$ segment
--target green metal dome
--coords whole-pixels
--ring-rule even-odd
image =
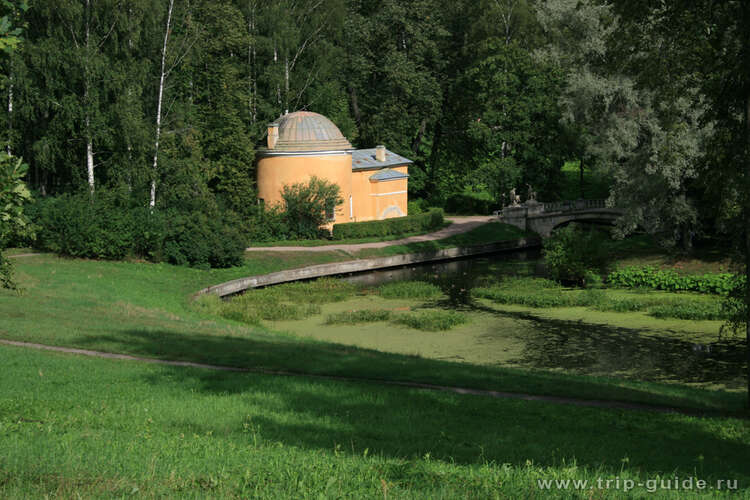
[[[298,111],[281,116],[275,123],[278,127],[278,139],[272,151],[317,151],[350,150],[352,146],[335,124],[323,115],[307,111]]]

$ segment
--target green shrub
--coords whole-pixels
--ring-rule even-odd
[[[31,194],[23,179],[28,169],[28,165],[24,164],[21,158],[15,158],[4,151],[0,151],[0,288],[19,290],[13,278],[13,264],[2,255],[2,251],[12,242],[33,240],[35,236],[33,227],[24,211],[24,207],[31,199]]]
[[[284,186],[281,195],[283,200],[284,214],[287,224],[292,234],[299,239],[315,239],[321,237],[321,227],[332,220],[335,214],[335,207],[341,204],[343,200],[340,196],[340,187],[336,184],[314,176],[306,183],[299,183]]]
[[[672,270],[660,270],[650,266],[631,266],[609,273],[606,280],[609,285],[618,287],[633,288],[648,288],[673,292],[680,291],[689,291],[726,296],[730,294],[734,288],[741,285],[736,276],[730,273],[711,273],[700,275],[681,275]]]
[[[391,317],[391,312],[387,310],[359,310],[355,311],[347,311],[335,314],[328,315],[326,319],[326,324],[356,324],[374,322],[388,321]]]
[[[422,214],[428,211],[428,201],[423,199],[418,199],[414,200],[408,200],[408,215],[417,215]]]
[[[575,224],[571,224],[553,233],[552,237],[544,241],[543,255],[547,270],[554,279],[572,281],[582,284],[586,284],[586,278],[592,274],[605,270],[608,258],[601,233],[595,230],[586,230]]]
[[[91,196],[88,192],[75,195],[68,195],[40,200],[33,211],[36,224],[39,228],[35,247],[68,256],[107,259],[121,259],[131,253],[133,248],[133,233],[136,229],[135,221],[129,208],[117,193],[102,190]]]
[[[336,224],[333,227],[333,240],[350,239],[372,237],[378,237],[425,231],[436,229],[442,226],[444,222],[442,209],[432,208],[427,213],[416,215],[372,221]]]
[[[249,242],[262,242],[288,240],[297,239],[289,226],[287,217],[280,207],[266,207],[245,221],[243,228]]]
[[[200,212],[183,212],[171,211],[166,214],[168,222],[161,252],[164,260],[177,265],[188,265],[205,269],[213,267],[220,268],[242,265],[246,240],[240,230],[240,223],[237,217],[231,212],[222,212],[217,209]]]
[[[402,324],[411,328],[427,331],[436,331],[447,330],[453,327],[468,322],[467,316],[462,313],[453,311],[434,310],[426,311],[404,313],[394,316],[392,321],[398,324]]]
[[[126,192],[100,189],[92,196],[88,192],[38,200],[30,211],[39,233],[34,247],[67,256],[118,260],[128,256],[142,257],[154,261],[167,261],[174,264],[201,267],[227,267],[241,264],[246,243],[238,217],[232,211],[220,210],[213,199],[193,200],[181,207],[151,209],[141,204],[134,204]]]
[[[428,299],[437,297],[443,294],[441,290],[438,286],[430,283],[418,281],[404,281],[398,282],[388,283],[380,286],[378,290],[380,295],[385,298],[392,299],[403,299],[407,298],[420,299]]]

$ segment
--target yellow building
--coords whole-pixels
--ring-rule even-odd
[[[356,150],[330,120],[320,114],[304,111],[283,115],[275,122],[269,125],[267,147],[260,150],[257,173],[258,198],[268,206],[281,203],[281,192],[284,186],[308,181],[312,175],[338,184],[343,203],[336,207],[331,222],[336,223],[353,222],[407,216],[407,196],[408,166],[413,162],[387,150],[384,146],[368,149]]]

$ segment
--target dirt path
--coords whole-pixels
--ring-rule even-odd
[[[179,367],[188,367],[220,371],[282,376],[288,376],[373,384],[430,390],[466,395],[472,395],[504,399],[516,399],[541,402],[608,409],[646,411],[680,414],[694,416],[749,418],[744,414],[727,414],[716,411],[689,409],[616,401],[582,399],[487,390],[438,385],[415,382],[340,376],[310,374],[258,368],[243,368],[182,361],[174,361],[74,348],[70,348],[33,343],[0,339],[0,345],[4,345],[108,359],[132,361]]]
[[[354,244],[338,244],[311,246],[287,246],[253,247],[245,249],[250,252],[267,251],[299,251],[314,252],[342,250],[348,252],[374,248],[382,248],[390,246],[419,242],[430,241],[446,238],[450,236],[467,232],[483,224],[498,220],[492,216],[458,216],[445,218],[453,223],[436,232],[415,236],[394,240],[368,243]]]

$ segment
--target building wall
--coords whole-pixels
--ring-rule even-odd
[[[352,185],[354,221],[360,222],[370,220],[375,220],[408,215],[407,179],[402,179],[390,181],[371,181],[370,177],[378,171],[374,170],[361,170],[352,172]],[[391,167],[391,169],[407,174],[408,166]]]
[[[340,193],[343,203],[335,208],[335,223],[350,222],[349,199],[352,194],[352,160],[350,154],[342,153],[336,154],[315,156],[305,155],[296,156],[292,155],[266,156],[259,159],[257,172],[258,196],[268,207],[282,203],[281,192],[284,186],[302,182],[307,182],[313,175],[338,184],[341,189]]]
[[[389,181],[371,182],[372,186],[372,191],[371,196],[374,200],[374,218],[381,219],[404,216],[408,215],[407,178]],[[400,167],[392,169],[406,173],[406,167]]]
[[[352,221],[360,222],[375,219],[375,202],[374,197],[370,196],[372,188],[369,178],[375,172],[372,170],[352,171],[352,185],[353,207],[353,213],[354,217]]]
[[[352,171],[352,160],[350,154],[324,155],[291,155],[266,156],[259,158],[257,174],[258,197],[269,207],[282,203],[281,192],[284,186],[307,181],[314,175],[340,185],[343,204],[336,207],[334,223],[357,222],[403,216],[408,215],[407,178],[390,181],[371,181],[370,177],[378,170],[366,170]],[[398,166],[391,169],[407,174],[408,166]]]

